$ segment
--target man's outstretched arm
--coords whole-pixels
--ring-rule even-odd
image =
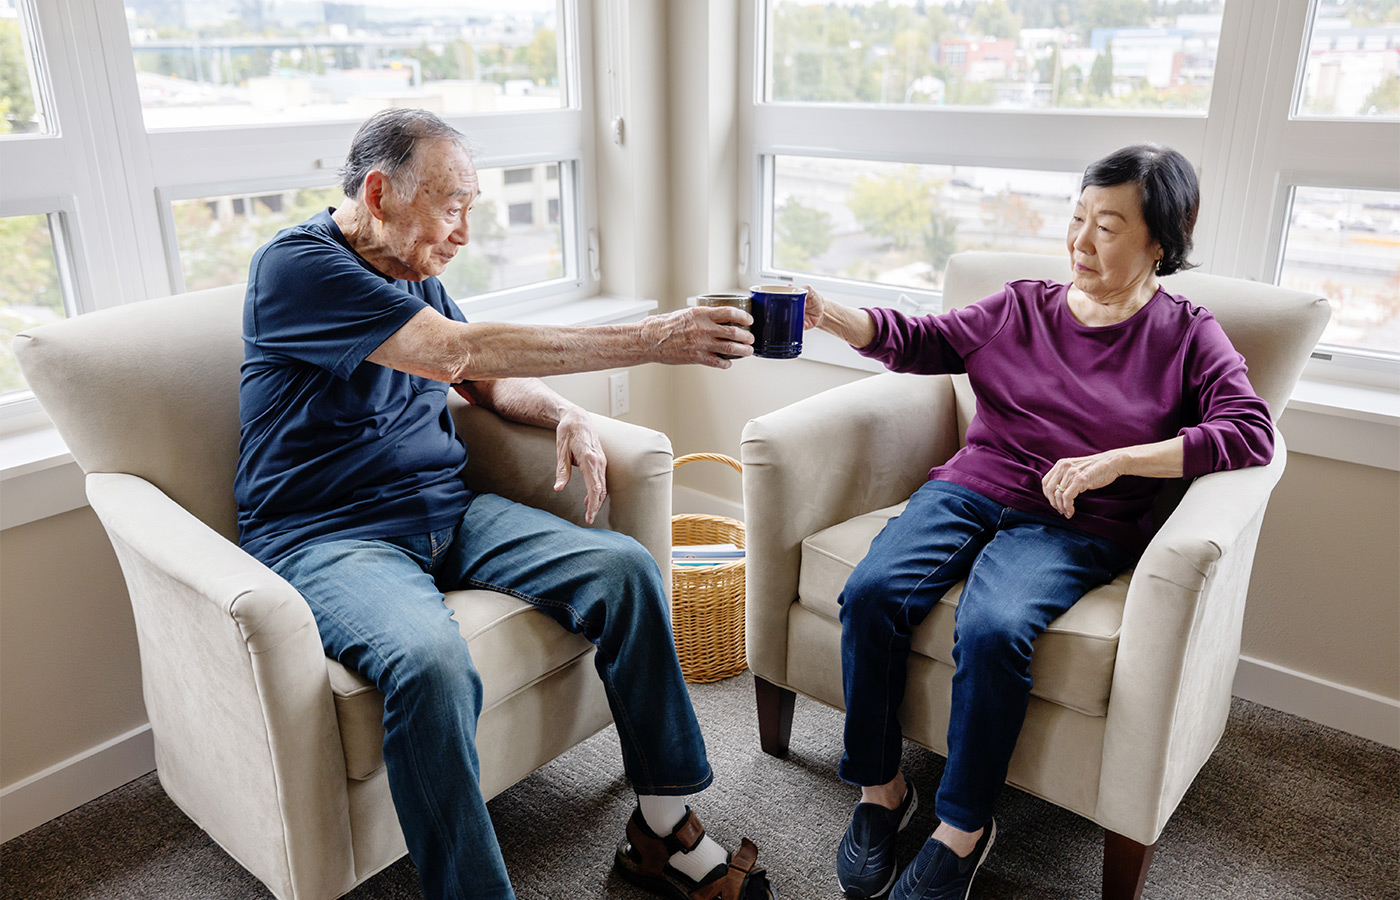
[[[729,307],[695,307],[626,324],[577,327],[532,326],[504,323],[465,323],[454,321],[429,308],[422,309],[367,357],[370,362],[419,376],[450,383],[583,372],[644,363],[697,364],[727,369],[731,362],[717,354],[740,357],[752,354],[752,335],[742,327],[752,321],[746,313]]]

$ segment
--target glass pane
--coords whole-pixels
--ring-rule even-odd
[[[124,0],[146,127],[155,128],[361,119],[383,108],[413,106],[445,115],[559,107],[563,101],[558,30],[560,0],[514,0],[508,5],[490,0],[341,0],[337,2],[250,3],[245,0],[203,0],[179,4],[163,0]]]
[[[33,87],[33,74],[25,46],[26,38],[15,0],[0,0],[0,136],[9,134],[44,133],[48,131]]]
[[[965,250],[995,250],[1063,254],[1069,213],[1081,175],[1073,173],[958,166],[918,165],[799,157],[775,158],[773,264],[780,269],[921,289],[941,289],[944,265],[953,253]]]
[[[820,4],[806,0],[771,0],[769,100],[778,101],[970,106],[1018,109],[1057,108],[1103,108],[1142,111],[1166,110],[1207,111],[1225,2],[1152,0],[984,0],[964,2],[837,0]]]
[[[66,314],[48,217],[40,214],[0,218],[0,254],[7,262],[0,276],[0,395],[27,389],[12,350],[13,337],[20,331],[64,318]]]
[[[1315,6],[1301,94],[1297,115],[1309,117],[1400,117],[1400,7],[1392,0],[1352,0],[1348,2],[1320,2]]]
[[[1322,339],[1322,343],[1395,353],[1400,352],[1400,191],[1352,190],[1300,186],[1295,188],[1279,281],[1282,286],[1318,293],[1332,301],[1333,313]]]
[[[560,214],[560,180],[546,177],[546,169],[557,169],[557,162],[523,167],[479,169],[480,195],[473,206],[470,221],[470,239],[440,277],[450,296],[460,301],[485,292],[508,289],[560,278],[566,275],[563,256],[564,239]]]
[[[544,163],[533,167],[533,180],[507,183],[504,173],[521,169],[484,168],[478,171],[482,194],[474,205],[470,221],[470,240],[440,277],[450,296],[459,301],[485,291],[498,290],[563,277],[562,230],[558,215],[559,181],[544,179]],[[248,266],[255,251],[282,229],[299,223],[323,209],[340,205],[345,199],[338,187],[248,193],[179,201],[172,204],[181,264],[187,291],[246,281]]]

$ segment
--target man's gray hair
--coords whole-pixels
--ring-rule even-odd
[[[436,140],[452,140],[471,156],[473,149],[463,134],[432,113],[422,109],[388,109],[376,113],[364,122],[355,134],[345,162],[340,171],[343,192],[348,199],[359,199],[365,178],[371,170],[378,170],[388,177],[392,188],[400,199],[409,200],[416,195],[421,179],[418,148]]]

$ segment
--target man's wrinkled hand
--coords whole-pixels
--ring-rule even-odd
[[[752,356],[753,337],[746,327],[752,324],[752,317],[742,310],[731,307],[693,307],[664,315],[651,317],[645,321],[643,332],[653,360],[666,364],[697,364],[727,369],[732,361],[721,356],[738,357]]]
[[[556,443],[557,459],[555,491],[562,491],[570,481],[573,466],[577,466],[582,473],[586,490],[585,509],[585,522],[592,524],[607,495],[606,480],[606,459],[590,414],[580,408],[574,407],[562,415],[556,430]]]

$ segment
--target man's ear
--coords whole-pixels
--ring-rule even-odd
[[[366,176],[362,191],[363,202],[374,217],[382,221],[384,217],[382,203],[389,188],[387,179],[381,171],[376,169],[370,171]]]

